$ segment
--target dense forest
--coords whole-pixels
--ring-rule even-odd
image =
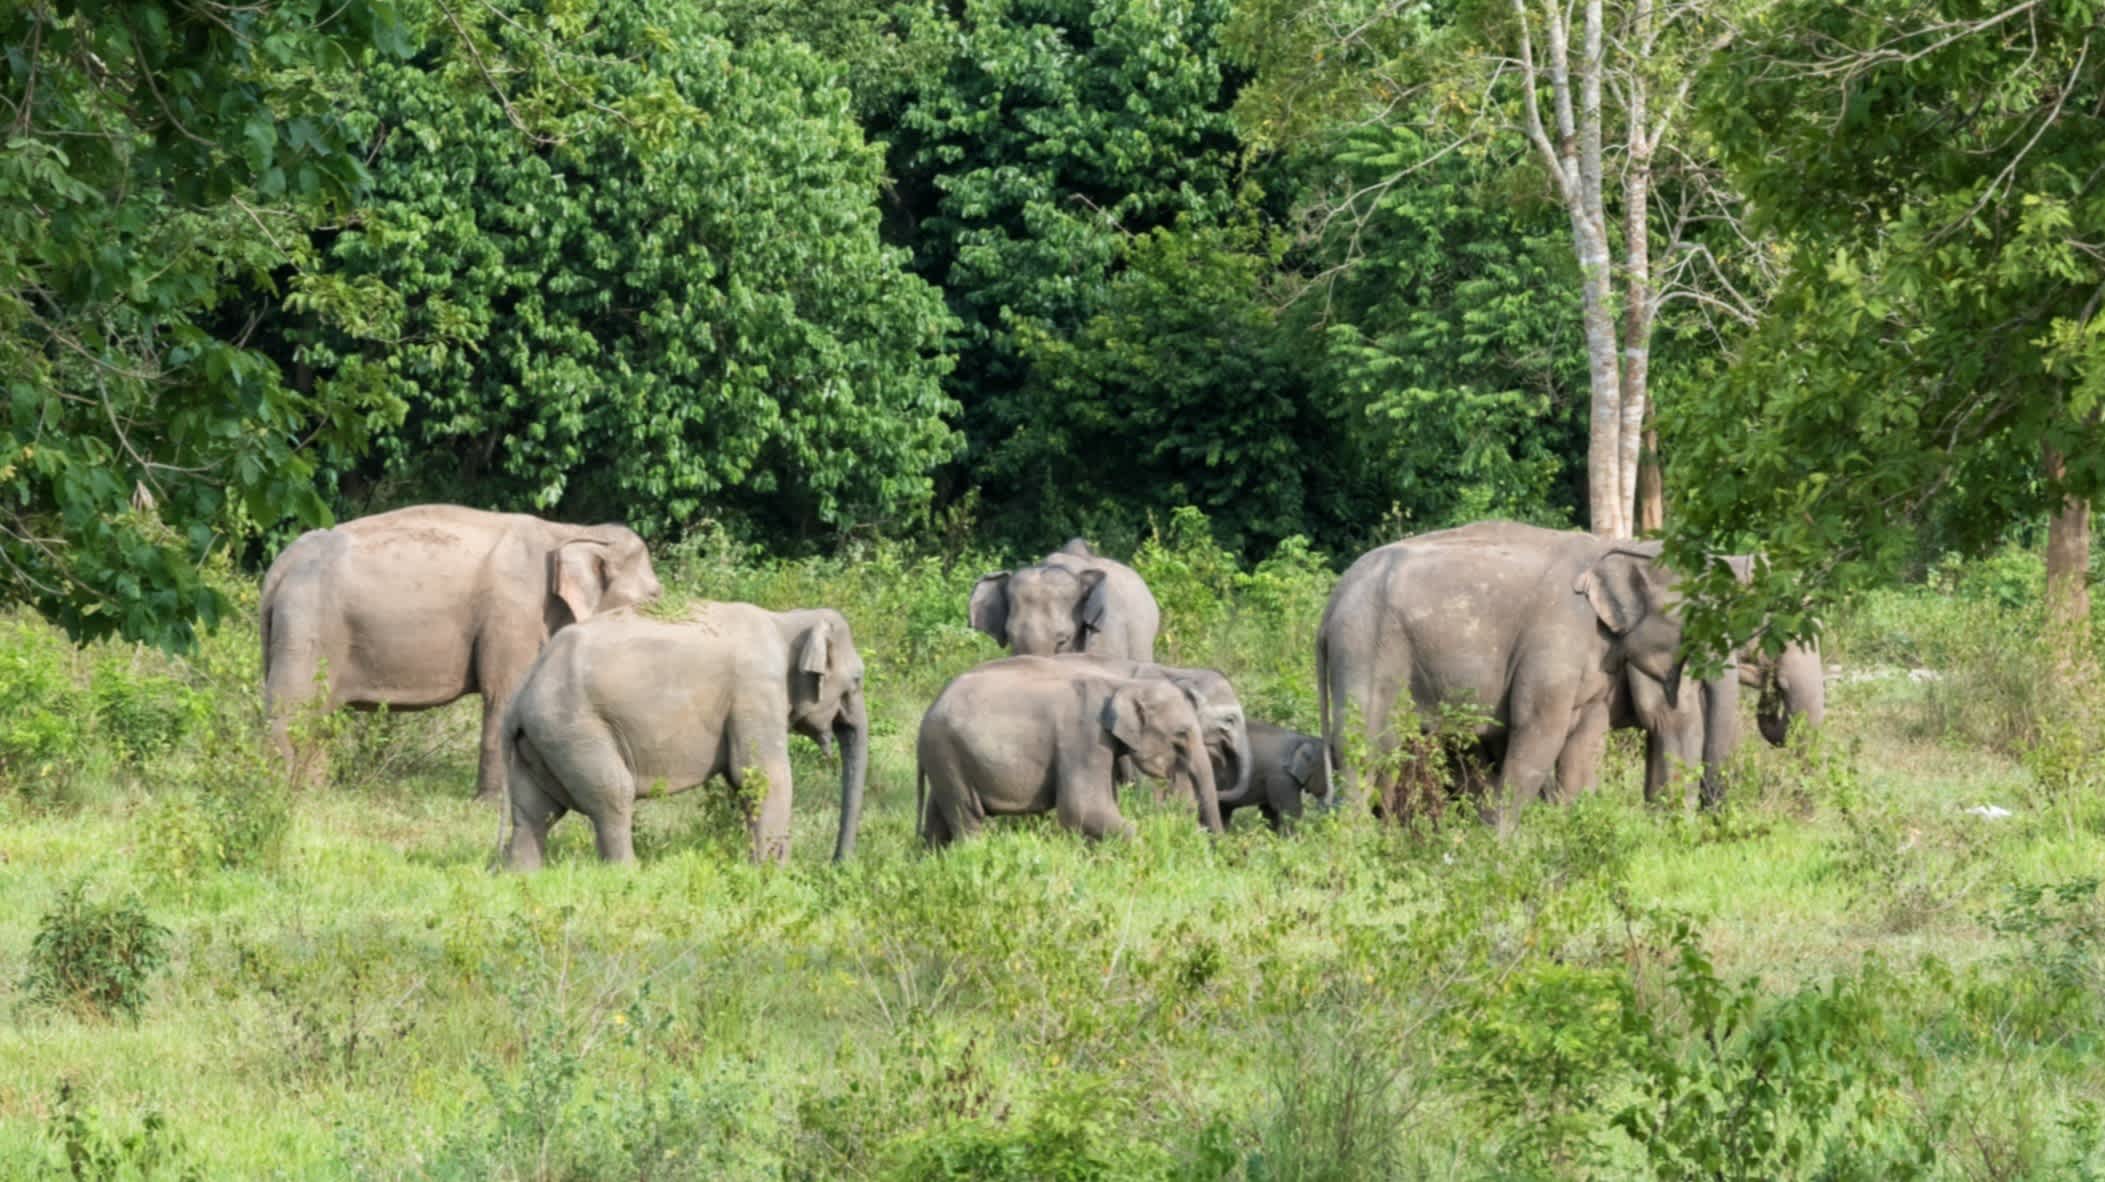
[[[1816,597],[2063,523],[2063,557],[2099,484],[2101,120],[2105,73],[2088,4],[1597,3],[1566,9],[1473,3],[1055,0],[853,2],[170,2],[15,6],[6,17],[0,372],[10,392],[3,586],[83,636],[110,631],[180,645],[225,607],[197,573],[215,550],[253,565],[298,527],[434,499],[630,524],[660,544],[707,526],[786,552],[829,552],[851,538],[897,537],[953,552],[966,537],[1026,551],[1080,532],[1125,551],[1182,504],[1200,508],[1231,548],[1253,557],[1296,535],[1335,555],[1419,529],[1497,515],[1623,535],[1667,526],[1681,552],[1763,549],[1779,576],[1761,609],[1789,623]]]

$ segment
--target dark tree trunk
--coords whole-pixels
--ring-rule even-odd
[[[2088,658],[2090,607],[2087,580],[2090,544],[2090,503],[2069,498],[2050,516],[2046,553],[2046,639],[2061,666]],[[2050,445],[2043,446],[2044,471],[2049,481],[2058,482],[2065,476],[2065,458]]]

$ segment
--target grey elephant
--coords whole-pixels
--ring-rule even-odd
[[[1698,782],[1703,802],[1716,804],[1721,789],[1714,778],[1718,767],[1731,756],[1740,739],[1740,672],[1730,663],[1717,679],[1704,682],[1700,693],[1682,693],[1671,700],[1658,680],[1634,668],[1627,670],[1608,707],[1611,729],[1640,729],[1646,733],[1644,796],[1649,803],[1666,801],[1681,771],[1700,768],[1713,778]],[[1560,775],[1560,790],[1569,782]]]
[[[1779,654],[1772,657],[1751,645],[1741,650],[1739,665],[1742,687],[1757,691],[1756,719],[1760,732],[1771,745],[1784,746],[1791,730],[1800,727],[1820,728],[1824,720],[1825,686],[1825,664],[1817,642],[1788,642]]]
[[[1162,778],[1197,800],[1201,825],[1217,833],[1221,828],[1216,789],[1194,702],[1184,688],[1165,678],[1119,678],[1092,671],[1080,673],[1051,662],[993,663],[971,670],[949,683],[924,715],[917,737],[917,809],[922,840],[932,848],[975,835],[988,816],[1054,812],[1064,826],[1093,839],[1130,830],[1116,805],[1115,764],[1127,756],[1142,774]]]
[[[867,776],[868,718],[863,693],[864,668],[845,617],[829,609],[773,612],[743,603],[702,603],[677,622],[619,613],[566,630],[551,640],[515,697],[504,727],[512,824],[507,863],[516,870],[541,866],[549,827],[567,811],[579,811],[591,821],[602,860],[632,862],[632,814],[641,797],[687,790],[718,776],[744,792],[757,772],[764,791],[749,821],[754,860],[780,862],[788,858],[792,794],[788,736],[795,730],[831,750],[835,738],[841,747],[840,814],[835,860],[853,852]]]
[[[1082,539],[1074,539],[1036,565],[982,576],[973,589],[968,610],[969,624],[1017,654],[1043,656],[1075,652],[1152,662],[1160,612],[1143,579],[1127,565],[1096,555]]]
[[[1757,691],[1757,725],[1770,745],[1783,746],[1794,723],[1817,729],[1824,722],[1825,666],[1817,641],[1785,643],[1778,654],[1766,653],[1757,639],[1749,639],[1736,653],[1742,687]],[[1743,584],[1754,578],[1757,559],[1751,555],[1733,555],[1724,559]]]
[[[1351,795],[1356,777],[1346,758],[1346,727],[1355,716],[1378,762],[1398,748],[1397,714],[1435,720],[1459,707],[1477,713],[1472,733],[1496,758],[1495,796],[1486,810],[1504,827],[1517,807],[1540,797],[1553,783],[1558,796],[1575,795],[1595,779],[1619,684],[1632,669],[1658,688],[1657,699],[1631,693],[1628,707],[1644,725],[1672,733],[1675,744],[1687,748],[1687,713],[1660,714],[1681,708],[1683,665],[1672,575],[1658,562],[1659,544],[1604,541],[1578,533],[1494,521],[1412,538],[1370,551],[1349,568],[1332,591],[1317,637],[1317,677],[1326,748],[1339,787]],[[1729,670],[1697,691],[1713,708],[1701,714],[1700,757],[1706,802],[1722,792],[1721,767],[1735,733],[1736,713],[1721,698],[1737,692],[1737,671]],[[1381,767],[1376,781],[1385,791],[1397,770]]]
[[[1255,806],[1275,832],[1301,817],[1306,796],[1327,800],[1331,791],[1322,738],[1263,722],[1247,723],[1251,755],[1251,775],[1240,791],[1222,793],[1220,802],[1224,823],[1230,822],[1235,810]]]
[[[1050,668],[1092,670],[1103,675],[1124,678],[1161,678],[1181,686],[1191,699],[1200,722],[1202,738],[1207,749],[1217,790],[1222,796],[1243,791],[1252,769],[1251,738],[1246,728],[1244,710],[1228,678],[1217,670],[1194,667],[1165,666],[1148,662],[1086,654],[1063,654],[1053,657],[1012,657],[989,663],[983,667],[1009,665],[1026,667],[1032,662],[1055,662]],[[1122,785],[1137,779],[1128,758],[1120,761],[1117,778]]]
[[[260,605],[265,701],[274,743],[289,763],[294,757],[287,726],[294,708],[318,698],[327,709],[349,706],[413,710],[441,706],[473,692],[484,699],[477,798],[494,801],[502,793],[504,773],[498,738],[506,705],[550,634],[594,614],[653,600],[661,590],[643,540],[623,525],[579,526],[449,505],[426,505],[395,510],[304,533],[279,555],[265,576]]]

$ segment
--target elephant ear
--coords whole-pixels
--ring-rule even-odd
[[[1322,765],[1322,754],[1320,741],[1307,741],[1299,744],[1289,758],[1285,769],[1290,778],[1305,791]]]
[[[1078,536],[1072,538],[1059,549],[1057,553],[1083,558],[1095,558],[1096,554],[1086,540]]]
[[[984,576],[978,580],[971,595],[968,614],[971,627],[991,637],[998,644],[1005,646],[1009,644],[1007,625],[1009,612],[1008,589],[1011,572],[1003,571]]]
[[[1613,634],[1624,635],[1636,628],[1654,608],[1653,565],[1650,554],[1617,548],[1604,555],[1575,579],[1573,589],[1586,597],[1598,618]]]
[[[552,592],[567,606],[575,621],[582,622],[594,614],[607,586],[607,545],[597,541],[581,540],[562,544],[550,555]]]
[[[1077,617],[1082,626],[1093,632],[1100,632],[1105,629],[1110,612],[1109,603],[1109,591],[1105,572],[1098,570],[1085,570],[1077,573],[1083,590],[1082,597],[1077,610]]]
[[[823,676],[829,670],[834,639],[832,622],[822,618],[805,630],[801,638],[800,651],[797,668],[800,672]]]
[[[1139,749],[1145,744],[1148,730],[1148,708],[1143,696],[1135,686],[1127,685],[1118,689],[1106,700],[1101,717],[1102,723],[1119,742],[1129,749]]]
[[[1755,571],[1755,558],[1750,555],[1729,555],[1722,559],[1732,571],[1736,581],[1744,586],[1752,583]]]

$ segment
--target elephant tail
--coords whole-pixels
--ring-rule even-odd
[[[916,824],[919,835],[925,839],[929,831],[927,813],[927,792],[928,778],[925,765],[917,757],[916,770]]]
[[[1334,793],[1340,782],[1339,775],[1343,762],[1342,754],[1343,732],[1342,720],[1333,717],[1330,678],[1329,636],[1327,628],[1319,628],[1316,644],[1316,684],[1325,778]]]

